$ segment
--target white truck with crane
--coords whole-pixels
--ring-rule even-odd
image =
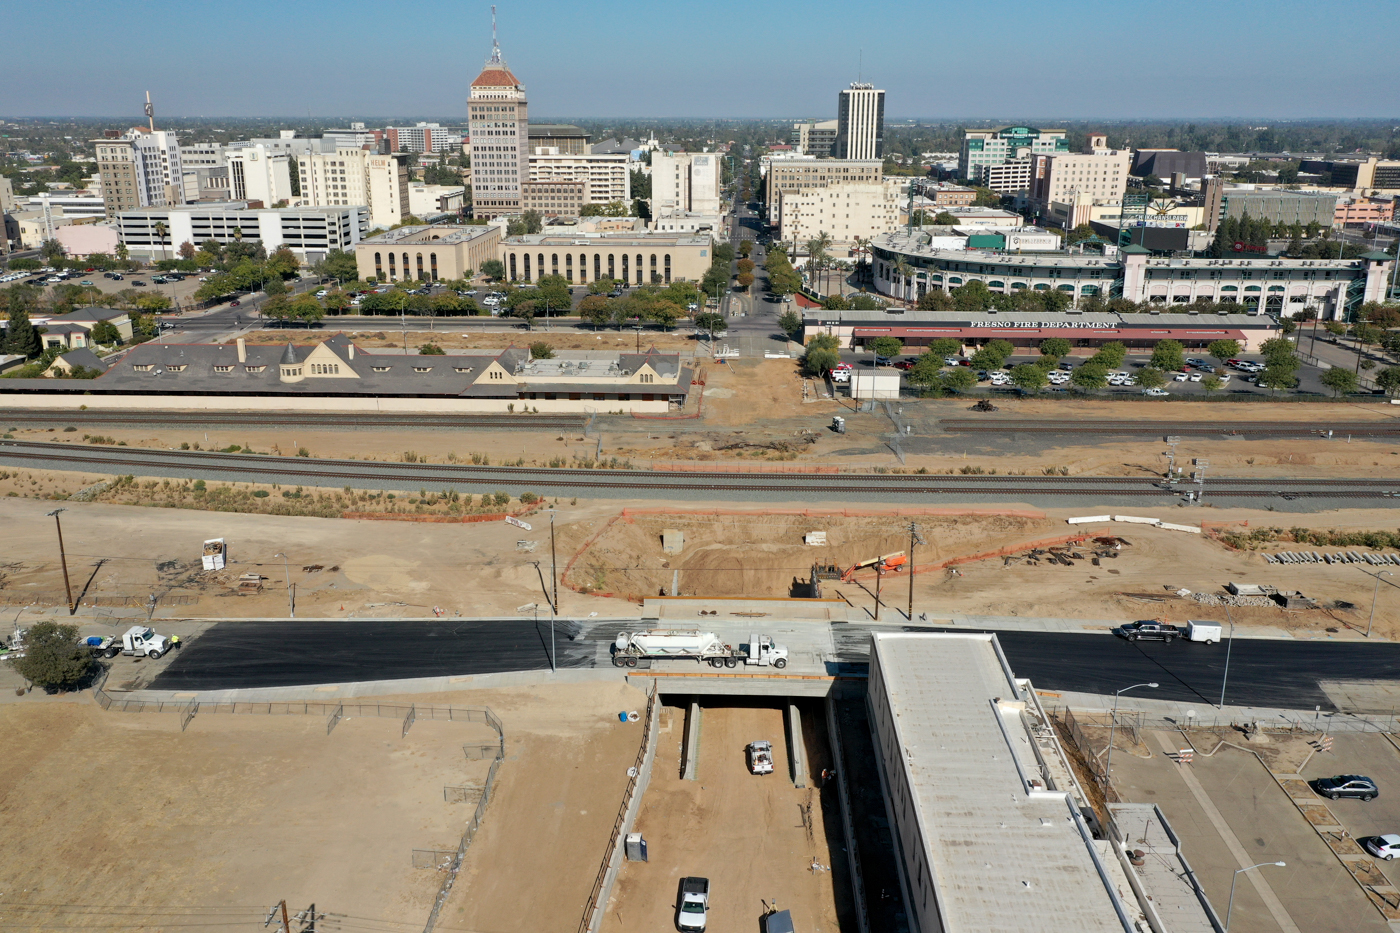
[[[736,668],[740,663],[782,669],[787,666],[788,652],[786,646],[775,644],[770,636],[750,633],[749,641],[736,647],[726,643],[712,632],[669,630],[650,630],[645,632],[619,633],[612,647],[613,663],[616,667],[637,667],[642,660],[675,659],[694,659],[717,668]]]

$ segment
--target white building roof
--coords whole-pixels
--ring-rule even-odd
[[[992,634],[875,633],[872,656],[887,691],[921,841],[908,839],[910,832],[901,826],[905,847],[922,841],[931,872],[945,932],[996,931],[1000,933],[1132,933],[1130,914],[1138,915],[1137,904],[1124,905],[1070,793],[1045,788],[1022,695]]]

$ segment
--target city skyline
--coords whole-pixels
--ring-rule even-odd
[[[1010,0],[997,9],[1016,34],[999,36],[970,8],[941,9],[931,17],[927,5],[907,0],[884,5],[881,16],[850,21],[845,6],[817,0],[799,17],[722,2],[703,19],[676,19],[682,42],[667,37],[668,23],[655,18],[656,7],[629,0],[610,4],[606,17],[557,0],[526,0],[499,6],[501,47],[512,68],[525,77],[537,113],[605,119],[835,117],[836,91],[859,79],[887,90],[887,120],[976,118],[986,114],[1059,115],[1059,119],[1366,119],[1395,114],[1400,63],[1384,55],[1358,69],[1350,52],[1400,27],[1400,4],[1354,0],[1322,30],[1310,28],[1317,9],[1294,0],[1245,0],[1227,5],[1181,0],[1151,15],[1101,1],[1060,8]],[[490,4],[420,3],[390,28],[373,27],[385,8],[357,0],[286,7],[257,1],[240,8],[232,31],[226,10],[162,0],[142,4],[139,18],[122,5],[62,0],[43,7],[14,8],[7,19],[18,35],[35,34],[11,52],[11,81],[1,115],[8,117],[138,118],[142,93],[151,90],[158,118],[266,118],[383,113],[465,118],[468,85],[491,52]],[[246,37],[211,59],[210,44],[230,34]],[[918,43],[919,23],[928,23],[930,41]],[[1035,36],[1034,46],[1016,40],[1016,35]]]

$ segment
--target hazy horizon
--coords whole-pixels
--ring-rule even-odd
[[[989,118],[909,116],[922,113],[1086,113],[1075,121],[1386,119],[1400,107],[1400,58],[1389,53],[1385,38],[1400,32],[1400,2],[1361,0],[1324,7],[1295,0],[1175,0],[1148,8],[1101,0],[1086,0],[1074,6],[1003,0],[990,26],[980,8],[965,5],[936,10],[915,0],[890,0],[873,15],[830,0],[812,0],[797,14],[722,0],[697,13],[634,0],[615,0],[605,8],[551,0],[499,3],[500,42],[505,58],[527,89],[533,114],[594,113],[593,120],[834,118],[838,91],[859,77],[886,90],[889,119],[948,122]],[[469,86],[491,51],[490,4],[431,1],[400,7],[355,0],[285,4],[252,0],[239,7],[157,0],[136,4],[70,0],[19,6],[11,0],[6,21],[12,35],[3,108],[21,119],[140,119],[147,89],[160,119],[307,119],[293,114],[441,113],[439,120],[464,120]]]

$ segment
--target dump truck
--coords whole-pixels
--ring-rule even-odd
[[[677,913],[676,926],[680,931],[700,931],[705,929],[708,904],[709,882],[707,878],[697,877],[684,877],[680,883],[680,894]]]
[[[89,636],[79,639],[79,644],[87,648],[95,655],[110,659],[118,655],[148,657],[154,661],[170,650],[171,644],[169,637],[155,633],[151,628],[143,626],[132,626],[120,638],[113,636]]]
[[[748,763],[750,772],[755,775],[770,774],[774,772],[774,767],[771,742],[764,740],[756,740],[747,746]]]
[[[739,664],[767,666],[781,669],[787,666],[788,649],[784,646],[775,644],[768,635],[750,634],[748,642],[735,647],[722,641],[716,634],[709,632],[669,630],[650,630],[645,632],[619,633],[612,647],[613,663],[616,667],[637,667],[641,659],[695,659],[715,667],[736,668]]]

